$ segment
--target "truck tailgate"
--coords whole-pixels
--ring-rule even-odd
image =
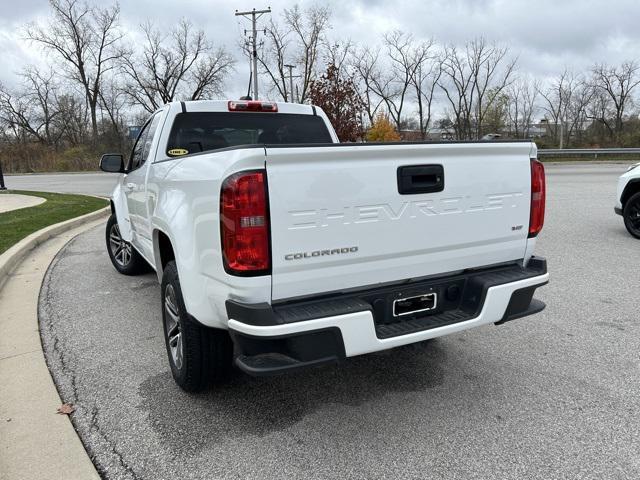
[[[272,297],[274,301],[452,272],[522,259],[526,248],[530,210],[530,155],[535,147],[529,142],[516,143],[409,144],[403,145],[347,145],[281,148],[267,148],[266,162],[271,222],[272,274]]]

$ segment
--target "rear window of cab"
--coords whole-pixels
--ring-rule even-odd
[[[176,115],[170,134],[166,152],[169,157],[174,157],[242,145],[261,144],[277,145],[282,144],[299,144],[332,143],[332,138],[322,118],[314,115],[246,112],[188,112]]]

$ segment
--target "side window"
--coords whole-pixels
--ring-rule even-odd
[[[141,130],[132,151],[129,164],[129,170],[135,170],[144,164],[149,154],[154,135],[159,123],[160,115],[157,113],[148,120]]]
[[[149,123],[149,127],[145,136],[142,154],[140,165],[141,166],[148,160],[151,150],[151,148],[156,131],[159,125],[159,122],[161,117],[160,113],[156,113]]]

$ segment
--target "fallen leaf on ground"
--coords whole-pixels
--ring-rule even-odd
[[[57,414],[69,415],[75,411],[76,409],[74,405],[69,403],[63,403],[57,410]]]

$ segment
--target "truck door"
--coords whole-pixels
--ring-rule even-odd
[[[127,201],[132,232],[132,244],[147,258],[154,258],[151,254],[152,248],[151,237],[148,226],[146,207],[146,178],[152,152],[153,141],[159,127],[162,112],[156,112],[147,122],[141,130],[132,152],[128,172],[123,180],[123,185]]]

